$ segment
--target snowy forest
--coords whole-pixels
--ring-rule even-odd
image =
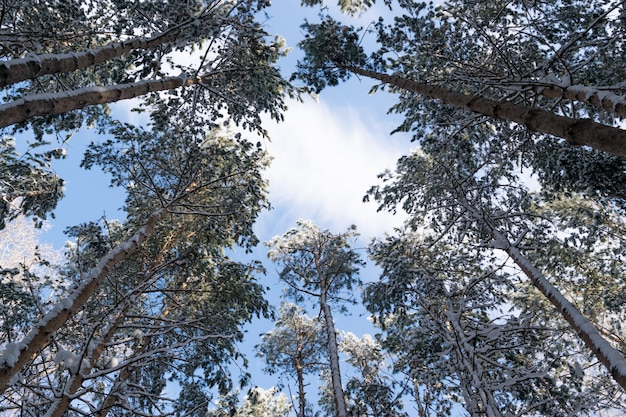
[[[316,17],[292,21],[303,36],[293,47],[268,31],[269,10],[282,7],[267,0],[3,0],[0,6],[0,194],[0,416],[305,417],[453,417],[624,416],[626,406],[626,0],[454,0],[426,2],[411,0],[301,0],[299,7]],[[273,161],[263,142],[271,140],[266,123],[282,123],[289,105],[342,88],[357,78],[376,97],[388,94],[393,103],[382,115],[400,120],[392,133],[408,135],[411,149],[363,191],[362,202],[399,217],[399,226],[365,242],[356,226],[334,231],[304,219],[265,242],[255,232],[260,215],[273,207],[265,172]],[[60,250],[40,241],[43,232],[54,220],[69,181],[55,170],[84,128],[92,137],[76,169],[99,172],[122,197],[123,219],[108,218],[97,210],[64,231],[68,242]],[[357,335],[336,320],[359,307],[368,313],[341,322],[365,320],[373,331]],[[272,323],[251,352],[241,348],[258,320]],[[269,281],[282,283],[281,298],[269,297]],[[123,115],[115,106],[130,99],[133,111]],[[293,53],[298,59],[292,69],[281,64]],[[382,12],[363,24],[363,16],[374,9]],[[375,277],[363,280],[365,271],[375,271]]]

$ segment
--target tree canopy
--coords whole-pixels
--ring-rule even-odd
[[[337,84],[355,74],[379,82],[371,90],[387,89],[398,97],[390,111],[405,115],[397,131],[411,131],[420,149],[400,159],[395,172],[381,173],[382,184],[372,188],[366,198],[378,201],[381,210],[407,211],[406,230],[372,245],[374,258],[383,268],[383,282],[371,285],[366,292],[366,303],[377,316],[391,349],[419,348],[414,359],[406,356],[398,370],[412,376],[420,414],[449,413],[457,400],[471,414],[501,415],[537,412],[552,415],[561,411],[593,413],[612,403],[615,388],[605,389],[607,376],[624,390],[624,341],[622,334],[595,315],[600,309],[611,324],[620,322],[620,313],[588,291],[586,283],[601,280],[607,298],[621,297],[623,268],[622,243],[623,200],[621,194],[626,138],[620,123],[624,116],[623,61],[624,4],[620,1],[516,2],[473,2],[454,0],[439,4],[402,1],[383,2],[393,10],[389,20],[382,17],[364,30],[354,28],[348,18],[340,19],[323,9],[319,23],[304,22],[305,38],[300,44],[306,54],[291,79],[304,81],[314,92]],[[492,349],[491,337],[501,344],[503,331],[520,345],[540,346],[535,340],[550,340],[546,335],[532,334],[540,329],[562,329],[566,322],[568,344],[559,347],[573,352],[566,357],[590,355],[604,365],[604,371],[579,372],[589,367],[581,358],[567,364],[573,379],[556,386],[573,391],[541,391],[539,379],[553,372],[563,382],[562,360],[554,361],[552,370],[533,371],[531,355],[525,365],[503,365],[514,357],[496,358],[490,355],[514,351],[514,347]],[[493,365],[506,367],[506,378],[513,378],[514,369],[530,371],[515,384],[498,382],[498,372]],[[341,9],[353,14],[375,2],[340,2]],[[560,313],[534,327],[535,311]],[[448,365],[443,371],[427,368],[433,354]],[[520,381],[532,381],[537,392],[513,392],[524,384]],[[533,311],[519,336],[515,328],[527,311]],[[426,336],[433,342],[422,347],[419,339]],[[509,315],[502,315],[503,306],[514,306]],[[537,352],[538,358],[545,359],[547,346]],[[460,362],[449,366],[454,351]],[[322,6],[322,0],[305,3]],[[529,343],[515,337],[531,337]],[[460,275],[448,278],[458,268]],[[406,336],[416,331],[416,340]],[[594,397],[585,405],[585,395]]]
[[[18,2],[1,15],[0,32],[4,34],[0,68],[0,86],[3,90],[4,103],[0,105],[0,125],[7,134],[34,135],[33,146],[49,145],[53,136],[64,140],[81,126],[97,126],[105,132],[110,124],[110,103],[131,98],[141,99],[137,106],[137,111],[148,111],[155,126],[191,119],[196,123],[186,127],[209,130],[231,124],[265,135],[260,116],[267,112],[275,120],[281,120],[286,98],[297,93],[279,73],[276,62],[285,52],[283,39],[270,37],[257,19],[257,14],[269,5],[266,1],[242,0],[233,2],[106,2],[94,1],[83,7],[82,2],[64,1],[40,7],[37,2]],[[18,171],[24,174],[5,182],[1,190],[3,206],[13,204],[0,210],[0,221],[19,213],[45,218],[62,196],[62,181],[49,172],[49,160],[63,156],[56,145],[44,152],[28,151],[19,163],[8,153],[2,155],[3,167],[9,172]],[[67,32],[68,27],[73,27],[73,35]],[[43,20],[49,27],[38,25]]]
[[[348,417],[461,416],[518,417],[620,415],[626,413],[625,256],[626,178],[625,2],[621,0],[499,0],[432,3],[398,0],[340,0],[336,6],[320,0],[302,0],[302,7],[320,7],[319,21],[302,24],[301,57],[289,82],[277,65],[288,50],[282,38],[269,35],[265,19],[270,1],[126,1],[22,0],[2,5],[0,16],[0,126],[5,134],[0,143],[0,414],[10,416],[169,416]],[[265,119],[283,120],[287,101],[304,92],[318,93],[353,76],[373,82],[372,91],[387,90],[396,100],[389,111],[403,117],[395,132],[410,132],[416,146],[379,177],[363,198],[383,211],[404,212],[401,225],[363,245],[368,262],[358,252],[356,225],[338,233],[306,219],[265,243],[270,268],[258,259],[257,220],[271,205],[265,171],[271,160],[259,139],[266,140]],[[68,227],[62,253],[38,242],[38,236],[64,195],[66,181],[55,169],[73,132],[89,127],[94,132],[79,168],[105,173],[124,199],[122,220],[96,214],[90,220]],[[275,326],[259,335],[256,353],[264,365],[253,368],[241,347],[258,321]],[[133,98],[133,111],[147,115],[139,125],[113,111],[112,102]],[[362,29],[352,24],[364,10],[381,5],[388,11]],[[279,311],[267,293],[274,278],[284,289]],[[371,334],[353,334],[356,323],[366,322]],[[345,318],[358,303],[365,313]]]
[[[452,133],[451,119],[463,126],[479,123],[485,115],[497,131],[506,129],[510,147],[530,147],[534,141],[526,140],[529,131],[557,136],[576,146],[584,145],[624,157],[625,132],[614,125],[626,114],[620,62],[624,60],[622,1],[573,1],[563,5],[540,2],[488,2],[477,8],[474,3],[458,0],[436,6],[431,3],[406,1],[386,2],[398,14],[390,24],[381,17],[367,36],[376,36],[376,49],[367,54],[360,43],[361,36],[348,24],[325,15],[320,23],[304,23],[303,28],[309,33],[300,44],[306,54],[293,77],[304,81],[318,92],[325,87],[334,85],[354,73],[380,81],[400,97],[391,110],[406,115],[406,120],[398,129],[414,132],[418,141],[431,130],[442,126],[442,132]],[[342,2],[343,8],[370,6],[374,2]]]

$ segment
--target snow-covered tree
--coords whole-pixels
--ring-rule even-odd
[[[349,26],[329,17],[316,24],[304,24],[308,34],[301,45],[307,54],[295,75],[317,90],[337,83],[352,73],[373,78],[399,97],[392,110],[404,114],[405,120],[397,130],[413,132],[422,149],[399,160],[397,172],[383,175],[385,185],[372,189],[372,195],[388,210],[405,209],[411,216],[408,226],[415,231],[428,230],[429,245],[444,251],[460,252],[469,245],[490,260],[492,251],[508,259],[562,316],[550,319],[552,324],[565,322],[602,364],[617,384],[626,389],[626,371],[621,338],[605,331],[583,307],[587,303],[616,318],[615,307],[603,306],[592,292],[576,291],[562,281],[595,280],[611,281],[607,270],[622,271],[623,257],[619,221],[607,220],[621,217],[623,208],[626,136],[618,121],[624,116],[624,90],[622,80],[624,57],[624,3],[614,0],[557,2],[493,1],[481,2],[454,0],[438,5],[399,0],[384,2],[395,10],[393,21],[378,20],[364,36],[375,36],[378,49],[366,55],[360,35]],[[561,212],[554,221],[542,214],[554,215],[549,207],[563,197],[575,196],[588,201],[590,210]],[[558,258],[558,245],[583,247],[590,239],[601,243],[599,248],[572,251],[585,260],[583,269],[573,257]],[[525,171],[539,180],[540,192],[528,193],[521,174]],[[619,274],[613,274],[610,299],[619,298]],[[370,6],[373,2],[347,1],[342,3],[347,9]],[[550,247],[554,255],[541,252]],[[593,302],[582,301],[591,295]]]
[[[258,387],[254,387],[249,390],[244,398],[242,405],[238,410],[238,416],[245,417],[285,417],[289,414],[290,406],[289,402],[285,394],[281,393],[277,393],[277,389],[273,388],[266,390]]]
[[[607,378],[584,377],[583,368],[592,373],[595,366],[583,344],[533,288],[511,272],[505,261],[484,250],[457,245],[440,247],[425,234],[405,231],[373,245],[373,256],[383,269],[383,280],[370,286],[366,293],[366,303],[384,333],[383,345],[397,356],[396,371],[408,374],[415,384],[413,392],[420,416],[437,415],[454,415],[460,403],[472,415],[551,415],[590,414],[609,407],[610,399],[619,389],[604,390]]]
[[[626,158],[626,133],[618,125],[619,118],[626,116],[626,100],[622,81],[624,62],[624,6],[620,0],[579,0],[565,3],[489,0],[477,7],[474,1],[456,0],[438,4],[400,0],[384,2],[393,9],[393,22],[380,18],[363,37],[376,37],[377,49],[366,55],[361,42],[362,36],[344,23],[327,16],[320,24],[305,23],[308,35],[300,44],[307,54],[294,75],[318,91],[355,74],[376,80],[400,97],[392,110],[405,115],[405,121],[398,129],[413,132],[418,140],[434,130],[450,132],[487,121],[498,131],[505,130],[507,134],[495,140],[505,141],[507,150],[519,148],[515,153],[532,161],[533,154],[547,151],[546,143],[536,140],[545,134],[565,139],[568,145],[589,147]],[[374,2],[345,1],[352,7],[366,7]],[[325,3],[312,0],[306,4]]]
[[[51,245],[40,242],[40,236],[43,230],[26,217],[20,216],[8,223],[0,233],[0,305],[0,339],[10,344],[23,337],[38,315],[48,307],[64,288],[66,283],[59,274],[56,268],[62,257],[62,252],[53,249]],[[18,310],[22,314],[14,314]]]
[[[34,118],[45,116],[49,118],[34,125],[41,129],[50,122],[50,115],[64,114],[73,110],[186,86],[193,86],[196,109],[216,120],[222,118],[224,109],[249,128],[260,129],[257,114],[265,111],[278,118],[283,107],[281,97],[287,86],[272,65],[282,52],[279,40],[267,40],[267,34],[255,20],[255,14],[267,6],[267,2],[254,0],[196,2],[175,0],[163,2],[92,2],[86,8],[79,2],[67,1],[64,7],[40,7],[28,1],[18,3],[14,11],[15,19],[10,23],[19,33],[23,29],[24,47],[34,49],[21,51],[2,64],[2,86],[16,85],[5,104],[0,107],[0,127],[19,123],[35,123]],[[45,34],[27,29],[31,19],[39,19],[46,13],[59,15],[57,19],[51,18],[45,23],[53,27]],[[57,32],[56,24],[63,32],[73,25],[68,20],[89,27],[78,32],[72,42],[49,35]],[[206,48],[190,63],[175,62],[171,54],[177,50],[188,53],[195,48]],[[81,116],[63,115],[54,127],[66,130],[80,126]],[[245,79],[265,83],[264,92],[251,94],[250,84]],[[28,39],[29,33],[35,38],[43,35],[47,42],[45,46],[35,39]]]
[[[283,393],[278,393],[275,387],[267,390],[257,387],[253,387],[247,392],[242,401],[240,401],[239,391],[227,395],[221,396],[215,401],[215,405],[210,407],[207,417],[285,417],[289,415],[289,411],[291,406],[289,401]]]
[[[310,413],[306,398],[306,387],[305,376],[313,374],[317,374],[327,366],[327,356],[328,344],[322,323],[316,318],[308,318],[303,309],[293,304],[283,303],[280,310],[280,315],[277,319],[274,329],[262,335],[262,342],[256,347],[257,353],[267,365],[265,371],[271,374],[285,374],[295,378],[297,385],[298,406],[297,411],[298,417],[304,417]]]
[[[334,234],[327,230],[322,230],[311,222],[300,220],[296,228],[291,229],[282,236],[277,236],[267,243],[270,248],[268,255],[271,260],[278,264],[280,277],[287,285],[287,293],[297,301],[307,298],[319,306],[321,319],[326,333],[334,406],[334,414],[338,417],[347,417],[347,411],[341,378],[336,330],[332,314],[333,308],[346,307],[342,304],[353,300],[350,296],[353,288],[360,283],[358,276],[358,269],[363,263],[352,247],[352,241],[356,236],[356,230],[352,226],[346,233]]]
[[[340,347],[341,352],[347,356],[346,362],[357,370],[357,374],[349,379],[346,384],[346,393],[348,400],[349,416],[374,417],[406,417],[408,413],[402,412],[403,404],[402,399],[403,389],[398,389],[397,385],[388,372],[389,363],[385,362],[388,358],[380,344],[367,334],[360,338],[349,332],[345,332],[342,336]]]
[[[208,400],[212,386],[225,393],[233,387],[225,364],[239,357],[235,344],[243,337],[241,324],[267,312],[262,288],[253,277],[259,266],[233,262],[224,251],[236,245],[247,247],[256,243],[251,224],[265,205],[265,183],[260,173],[266,162],[263,151],[243,139],[231,139],[214,132],[203,136],[181,133],[174,129],[165,132],[147,131],[119,124],[115,139],[92,147],[85,160],[87,167],[99,165],[112,175],[114,184],[127,188],[127,219],[124,224],[112,222],[86,224],[71,229],[77,242],[68,248],[67,267],[62,271],[74,284],[22,339],[4,346],[2,377],[6,379],[3,398],[8,410],[22,412],[32,404],[46,408],[50,416],[62,415],[70,410],[87,410],[96,415],[133,411],[155,415],[164,413],[174,405],[187,412]],[[170,379],[184,387],[197,387],[181,391],[180,398],[164,398],[161,394]],[[192,402],[190,397],[192,391],[199,393]]]
[[[64,156],[63,150],[59,148],[48,150],[38,151],[39,146],[35,144],[29,146],[26,152],[19,153],[16,148],[15,140],[9,137],[4,137],[0,142],[0,230],[6,226],[7,221],[11,221],[20,215],[31,216],[36,223],[41,225],[47,214],[52,211],[63,196],[63,181],[51,168],[51,161]]]
[[[178,122],[191,117],[203,121],[204,130],[231,123],[265,135],[259,115],[267,113],[276,120],[281,120],[285,97],[295,92],[281,76],[274,64],[285,53],[283,39],[270,37],[257,19],[258,12],[269,5],[266,1],[250,0],[201,2],[182,0],[155,2],[94,1],[89,3],[67,0],[46,4],[25,0],[6,7],[0,17],[0,52],[7,57],[0,64],[0,83],[5,101],[0,107],[0,126],[8,133],[27,132],[36,138],[32,145],[40,148],[20,156],[10,149],[10,139],[5,139],[7,149],[2,156],[0,223],[17,212],[44,217],[53,210],[62,194],[63,181],[50,170],[50,160],[62,156],[50,140],[65,141],[59,132],[74,132],[82,126],[98,126],[105,131],[109,127],[110,109],[105,105],[119,100],[142,97],[137,110],[151,112],[155,125]],[[14,178],[8,173],[20,173]]]
[[[434,251],[443,257],[420,262],[418,268],[409,269],[417,280],[418,272],[430,266],[447,265],[448,270],[458,262],[455,254],[475,253],[477,257],[471,264],[486,268],[496,266],[492,253],[503,254],[529,281],[505,280],[519,292],[529,286],[535,287],[525,298],[525,309],[542,308],[543,319],[551,328],[560,328],[565,321],[570,330],[569,339],[575,339],[575,333],[589,350],[604,366],[608,375],[597,369],[592,372],[603,378],[609,375],[623,388],[624,355],[620,351],[622,344],[621,330],[605,332],[604,324],[595,323],[597,315],[584,311],[587,303],[614,320],[619,320],[620,314],[609,302],[605,304],[593,293],[600,288],[606,289],[605,297],[615,300],[622,286],[614,272],[623,269],[623,246],[619,233],[622,216],[619,206],[601,206],[590,197],[584,206],[578,202],[564,206],[552,193],[529,193],[516,174],[499,157],[500,150],[480,147],[460,135],[449,138],[445,147],[430,143],[424,149],[399,160],[397,172],[383,175],[385,185],[371,189],[371,194],[386,208],[394,209],[399,206],[412,215],[407,226],[414,231],[425,230],[423,242],[418,245],[416,259]],[[484,276],[479,271],[470,275],[470,266],[464,266],[458,276]],[[598,286],[591,284],[576,288],[576,281],[603,280]],[[398,253],[388,253],[390,267],[397,264]],[[585,388],[602,397],[607,391]],[[606,383],[593,380],[588,387]],[[455,311],[454,302],[446,311]],[[393,275],[401,278],[404,271]],[[559,312],[558,316],[552,316],[552,311]],[[470,284],[460,285],[461,290]],[[544,296],[536,299],[538,292]],[[562,256],[569,252],[576,255]],[[561,196],[567,200],[574,197]],[[559,211],[551,210],[556,205]],[[459,259],[470,259],[465,255]]]

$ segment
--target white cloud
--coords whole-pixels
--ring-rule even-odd
[[[390,127],[365,114],[360,114],[353,108],[308,100],[304,103],[292,103],[286,115],[284,123],[268,125],[271,141],[267,145],[268,151],[275,158],[266,176],[270,182],[270,200],[275,209],[263,216],[259,223],[261,238],[269,238],[268,234],[280,234],[294,226],[297,219],[310,219],[323,227],[338,233],[354,223],[362,235],[367,238],[380,235],[401,224],[402,219],[387,213],[376,213],[376,202],[362,203],[363,197],[371,186],[378,183],[377,175],[387,169],[393,170],[399,157],[408,152],[412,145],[406,137],[389,135]]]

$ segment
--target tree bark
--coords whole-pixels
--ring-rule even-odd
[[[172,30],[157,37],[150,39],[137,38],[79,52],[60,54],[45,54],[7,61],[0,62],[0,88],[11,84],[45,75],[65,73],[90,67],[123,55],[134,50],[147,50],[164,44],[175,39],[175,34]]]
[[[61,395],[46,412],[45,417],[62,417],[67,410],[74,396],[82,386],[85,379],[84,375],[90,372],[102,354],[107,344],[113,337],[119,326],[124,320],[126,312],[131,304],[126,304],[122,310],[116,314],[114,322],[109,327],[106,333],[95,348],[87,354],[90,359],[88,368],[80,370],[76,375],[72,376],[66,386]]]
[[[524,126],[530,130],[555,136],[565,139],[568,143],[574,146],[586,146],[618,156],[626,158],[626,131],[618,128],[601,124],[589,119],[575,119],[558,115],[546,110],[528,107],[504,101],[495,101],[481,96],[459,93],[422,82],[418,82],[396,75],[389,75],[352,66],[345,67],[355,74],[378,80],[396,87],[415,92],[430,98],[439,99],[445,104],[495,118],[500,120],[513,122]]]
[[[418,413],[418,417],[429,417],[429,415],[426,410],[427,410],[428,405],[424,400],[423,404],[420,394],[420,387],[417,379],[412,377],[413,389],[413,394],[417,407]]]
[[[296,360],[295,369],[296,367],[297,380],[298,386],[299,408],[298,417],[305,417],[306,406],[305,389],[304,379],[303,372],[303,368],[299,360]]]
[[[342,386],[338,353],[338,348],[334,323],[330,307],[326,301],[325,291],[323,288],[320,300],[321,310],[323,311],[328,339],[329,351],[329,356],[331,372],[331,378],[335,407],[335,417],[347,417],[347,410]]]
[[[154,80],[144,80],[133,83],[115,85],[103,87],[88,87],[66,92],[37,94],[25,97],[0,106],[0,128],[24,122],[36,116],[61,114],[93,105],[105,104],[141,96],[153,92],[175,89],[182,86],[190,86],[201,82],[201,77],[187,77],[183,75]]]
[[[562,295],[558,289],[551,285],[542,273],[523,256],[519,249],[513,246],[506,246],[505,251],[531,281],[534,286],[544,295],[566,320],[596,357],[606,368],[617,383],[626,391],[626,360],[620,351],[614,348],[608,341],[603,338],[593,324],[568,300]],[[495,238],[500,232],[494,231]]]
[[[534,91],[546,97],[553,98],[564,98],[572,101],[576,101],[594,106],[621,117],[626,118],[626,97],[613,94],[609,94],[605,91],[590,87],[581,85],[562,86],[538,86],[534,88]]]
[[[188,39],[185,29],[199,21],[206,19],[211,14],[200,14],[198,18],[194,17],[183,22],[158,35],[151,38],[136,38],[78,52],[59,54],[45,54],[30,56],[23,58],[0,62],[0,88],[22,81],[45,75],[64,73],[86,68],[111,60],[134,50],[147,50],[180,40]]]
[[[156,223],[162,219],[167,213],[167,208],[161,208],[153,213],[146,221],[145,225],[131,237],[111,250],[84,278],[83,283],[67,297],[59,302],[48,314],[39,321],[20,343],[13,346],[19,353],[16,357],[8,356],[7,351],[0,357],[0,393],[5,391],[12,377],[18,373],[49,341],[54,332],[60,328],[66,321],[80,310],[104,280],[113,267],[133,254],[151,234]]]

